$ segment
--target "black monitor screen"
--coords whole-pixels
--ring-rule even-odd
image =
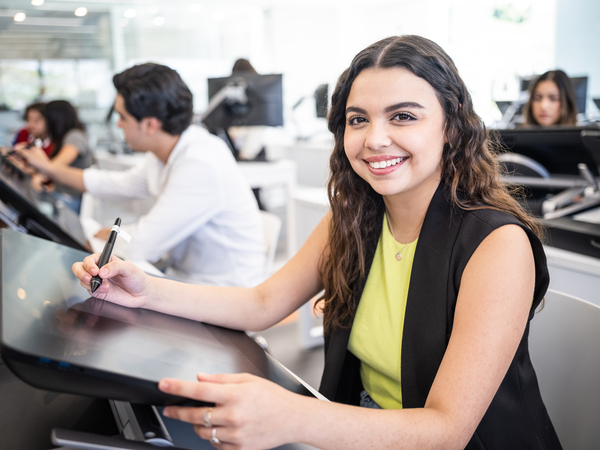
[[[77,214],[45,192],[37,193],[31,187],[30,178],[13,165],[0,154],[0,201],[14,210],[18,216],[18,225],[22,226],[28,233],[81,250],[87,250],[88,246]]]
[[[210,129],[226,129],[230,126],[270,126],[274,127],[283,125],[282,74],[263,75],[249,74],[242,74],[229,77],[208,79],[208,88],[209,100],[213,98],[220,90],[230,84],[244,84],[246,88],[247,103],[231,102],[225,102],[223,107],[219,108],[207,118],[205,125]]]
[[[599,176],[600,156],[600,130],[575,127],[527,127],[529,128],[493,130],[500,138],[507,151],[528,156],[546,168],[550,174],[579,175],[578,163],[585,163],[595,176]]]
[[[328,84],[322,84],[315,90],[314,95],[316,106],[316,116],[320,118],[326,118],[328,109]]]
[[[158,390],[157,384],[162,378],[171,377],[194,381],[197,373],[249,373],[269,379],[295,392],[310,395],[309,391],[275,361],[257,344],[244,333],[143,309],[131,309],[90,297],[71,271],[72,264],[83,259],[86,253],[28,235],[5,229],[1,231],[1,266],[0,345],[2,357],[13,372],[31,385],[44,389],[155,405],[182,401]]]

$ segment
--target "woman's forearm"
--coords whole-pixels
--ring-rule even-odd
[[[182,283],[162,278],[151,278],[153,295],[147,300],[145,307],[160,312],[234,329],[251,331],[264,329],[279,321],[265,306],[265,302],[261,295],[260,288],[225,287],[203,286]]]

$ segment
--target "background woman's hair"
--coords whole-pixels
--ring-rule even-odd
[[[47,132],[54,145],[54,149],[50,157],[54,156],[59,152],[62,147],[65,135],[72,129],[78,129],[85,132],[85,126],[79,119],[76,110],[68,101],[62,100],[57,100],[46,103],[43,115],[46,117]]]
[[[422,37],[407,35],[384,39],[361,51],[339,78],[332,99],[328,120],[329,130],[334,134],[335,142],[330,161],[331,172],[328,187],[332,218],[329,231],[329,244],[320,264],[325,291],[318,303],[323,307],[325,334],[342,327],[355,311],[354,291],[356,284],[367,276],[365,266],[365,243],[381,225],[384,206],[382,197],[366,182],[355,173],[345,153],[344,138],[346,123],[345,107],[353,82],[362,71],[369,68],[403,68],[428,82],[435,91],[445,115],[444,132],[448,143],[444,145],[442,157],[442,182],[446,187],[446,195],[454,205],[467,210],[490,208],[512,213],[541,237],[542,228],[538,221],[528,215],[500,181],[500,171],[490,144],[484,124],[474,111],[471,97],[452,60],[436,43]]]
[[[524,108],[525,122],[528,125],[540,125],[534,117],[532,108],[534,92],[541,81],[553,81],[558,88],[560,101],[560,115],[559,120],[556,125],[577,125],[577,112],[578,114],[574,90],[571,81],[565,72],[561,70],[553,70],[546,72],[530,83],[528,88],[529,94],[529,99]]]
[[[34,110],[38,112],[45,118],[45,108],[46,104],[43,102],[37,102],[31,104],[27,106],[23,114],[22,119],[25,121],[29,120],[28,119],[28,115],[30,111]]]
[[[162,124],[162,130],[172,135],[180,135],[191,124],[193,116],[193,95],[176,71],[166,66],[153,63],[146,63],[131,67],[113,77],[113,83],[118,93],[123,97],[126,109],[138,122],[147,117],[156,117]]]

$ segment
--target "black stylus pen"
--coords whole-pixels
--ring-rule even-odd
[[[99,269],[109,262],[116,239],[117,239],[119,228],[121,224],[121,219],[117,218],[103,249],[98,265]],[[102,282],[102,278],[97,275],[92,277],[91,284],[91,291],[94,292],[101,286]]]

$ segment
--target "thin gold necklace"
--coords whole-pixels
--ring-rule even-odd
[[[406,244],[404,244],[402,248],[398,250],[396,254],[395,253],[395,258],[397,261],[401,261],[402,257],[402,253],[405,249],[416,237],[420,231],[422,224],[418,227],[418,228],[415,233],[409,240]],[[398,242],[395,237],[394,234],[393,229],[390,222],[389,215],[386,210],[386,218],[388,226],[389,231],[393,238],[395,243],[398,244]]]

